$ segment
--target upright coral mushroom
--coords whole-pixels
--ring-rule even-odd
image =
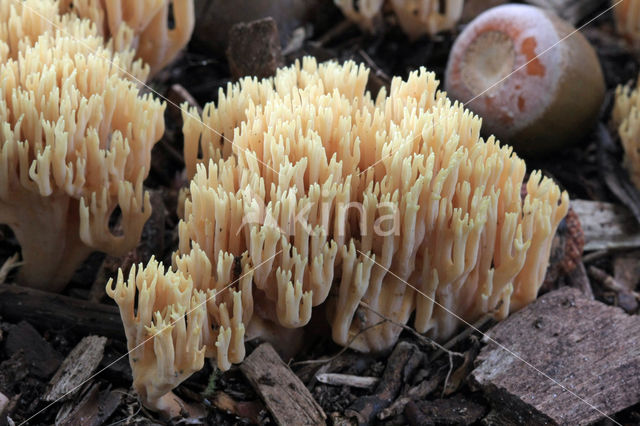
[[[612,112],[612,123],[618,132],[624,151],[624,165],[628,172],[632,181],[636,187],[640,188],[640,89],[638,88],[639,76],[636,84],[636,88],[632,90],[631,85],[620,86],[616,89],[614,106]]]
[[[174,59],[177,54],[188,42],[192,34],[195,23],[193,0],[60,0],[60,10],[64,13],[72,11],[82,17],[88,18],[97,24],[101,34],[105,37],[115,37],[119,42],[119,46],[131,44],[136,48],[138,57],[143,59],[151,67],[151,75],[155,74]],[[125,27],[131,28],[134,32],[130,37],[120,34]],[[172,10],[172,28],[169,28],[169,15]]]
[[[362,29],[369,32],[375,32],[382,20],[382,15],[386,5],[392,10],[398,21],[399,26],[410,38],[414,39],[426,34],[433,35],[439,32],[452,29],[462,16],[464,0],[387,0],[358,0],[356,8],[356,0],[334,0],[335,4],[341,9],[346,18],[355,23]]]
[[[164,132],[163,104],[149,96],[140,96],[137,86],[123,76],[124,72],[142,68],[133,64],[133,52],[116,53],[105,47],[102,38],[95,35],[78,40],[69,36],[62,30],[44,32],[33,46],[24,48],[16,60],[3,58],[0,68],[0,122],[2,126],[0,137],[0,222],[7,224],[12,228],[21,246],[24,263],[19,279],[22,284],[51,291],[61,291],[75,270],[91,251],[99,250],[114,254],[122,254],[137,245],[143,225],[150,213],[149,198],[143,191],[142,182],[149,170],[151,148]],[[113,235],[109,229],[109,220],[116,207],[121,209],[123,235]],[[8,52],[7,45],[0,41],[0,51]]]
[[[109,50],[121,51],[123,55],[127,55],[134,34],[129,27],[122,26],[116,38],[106,41],[99,37],[100,33],[91,21],[72,14],[60,15],[58,0],[9,0],[0,3],[0,40],[6,44],[2,48],[8,48],[7,56],[14,59],[18,58],[19,53],[36,42],[40,36],[46,33],[63,35],[79,39],[87,39],[87,50],[97,48],[101,43]],[[149,71],[146,67],[136,61],[133,68],[126,70],[134,77],[140,79],[146,79]]]
[[[613,0],[612,2],[614,7],[613,10],[616,25],[616,29],[619,34],[627,38],[629,41],[637,46],[640,42],[640,0]]]
[[[185,148],[195,171],[179,228],[179,248],[174,260],[175,272],[166,272],[164,282],[175,287],[184,284],[173,275],[179,273],[192,280],[194,291],[206,291],[212,296],[207,303],[211,327],[204,328],[202,343],[223,369],[245,356],[239,348],[245,330],[258,331],[268,323],[284,329],[305,326],[315,307],[325,303],[334,341],[352,347],[362,351],[383,350],[395,344],[401,329],[390,323],[379,324],[378,312],[404,325],[415,312],[415,329],[441,340],[454,334],[461,318],[469,322],[492,310],[499,319],[534,299],[542,282],[555,229],[568,209],[568,197],[549,179],[535,171],[527,182],[527,197],[520,198],[526,164],[492,137],[485,141],[479,137],[480,120],[438,91],[435,76],[424,69],[411,73],[407,81],[394,78],[388,95],[383,88],[375,100],[365,91],[369,70],[352,62],[319,64],[307,57],[303,62],[278,71],[275,77],[259,82],[247,78],[229,89],[218,105],[206,105],[201,120],[185,107]],[[118,281],[118,287],[134,287],[134,278]]]

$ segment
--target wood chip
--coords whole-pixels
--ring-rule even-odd
[[[244,361],[240,366],[240,369],[260,396],[278,425],[310,425],[325,424],[326,415],[322,409],[302,382],[281,359],[269,343],[264,343],[254,350]]]
[[[587,298],[578,290],[566,287],[545,295],[492,328],[488,334],[504,347],[492,342],[482,349],[470,378],[472,384],[481,389],[503,415],[515,414],[520,418],[519,423],[532,424],[541,423],[575,425],[592,423],[614,414],[640,401],[640,317],[626,315],[621,310]]]
[[[375,391],[374,395],[363,396],[357,399],[345,410],[345,414],[356,419],[360,425],[371,423],[378,414],[395,400],[402,386],[407,383],[425,356],[416,345],[401,340],[396,346],[388,359],[386,367],[382,377]]]
[[[16,321],[25,320],[35,324],[46,324],[48,328],[63,328],[82,335],[97,334],[125,339],[124,329],[117,306],[89,302],[79,299],[14,285],[0,284],[0,316],[6,320]]]
[[[253,424],[258,424],[260,421],[260,412],[265,408],[259,400],[251,401],[237,401],[227,394],[221,391],[217,391],[214,395],[211,401],[212,405],[219,409],[235,415],[240,418],[247,419]]]
[[[123,391],[111,391],[107,390],[100,392],[98,384],[94,384],[78,404],[73,406],[72,410],[64,415],[63,418],[56,419],[56,426],[71,426],[75,425],[92,426],[100,426],[109,418],[120,404],[122,400]]]
[[[10,401],[10,400],[7,396],[0,392],[0,417],[4,417],[7,413]]]
[[[584,200],[571,200],[571,206],[579,216],[584,233],[585,241],[584,251],[624,249],[640,247],[640,229],[632,213],[623,206],[610,203]]]
[[[479,404],[467,399],[461,395],[446,399],[438,399],[431,401],[419,401],[408,403],[404,411],[410,425],[469,425],[474,424],[487,412],[486,408]]]
[[[71,396],[85,381],[90,378],[102,359],[107,338],[98,336],[87,336],[81,340],[75,348],[71,351],[49,383],[47,390],[42,399],[48,402],[56,401],[60,398]]]
[[[31,324],[25,321],[19,323],[11,327],[8,333],[5,345],[6,352],[10,357],[21,351],[30,373],[37,377],[44,379],[49,378],[56,370],[62,361],[62,357],[38,332]],[[2,296],[0,296],[0,304],[2,301]]]
[[[365,389],[370,389],[377,385],[380,379],[376,377],[357,376],[348,374],[330,373],[321,373],[316,375],[316,379],[321,383],[336,386],[346,386]]]

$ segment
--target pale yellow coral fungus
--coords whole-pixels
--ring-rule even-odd
[[[612,3],[617,32],[626,38],[637,46],[640,42],[640,0],[613,0]]]
[[[218,105],[207,104],[200,119],[195,110],[183,110],[187,168],[195,171],[179,228],[179,249],[173,261],[177,272],[192,280],[194,289],[217,295],[207,305],[210,321],[201,343],[222,369],[243,358],[241,336],[256,324],[274,324],[287,329],[307,325],[314,307],[326,303],[334,341],[345,346],[357,334],[352,346],[360,351],[383,350],[395,344],[401,329],[389,322],[361,331],[381,321],[374,311],[403,324],[415,313],[414,328],[439,340],[449,338],[461,324],[456,315],[469,322],[492,310],[498,319],[534,300],[543,278],[555,229],[568,208],[568,197],[551,180],[534,171],[527,183],[527,197],[520,198],[526,164],[492,137],[485,141],[480,138],[480,119],[446,98],[433,74],[422,70],[413,72],[406,81],[394,78],[388,95],[383,88],[375,99],[365,90],[369,70],[352,62],[318,64],[309,57],[265,80],[244,79],[221,94]],[[133,283],[119,279],[115,291]],[[361,301],[374,310],[363,309]]]
[[[380,25],[385,6],[392,10],[402,30],[411,38],[417,38],[426,34],[433,35],[439,32],[452,29],[460,18],[463,10],[464,0],[390,0],[386,2],[382,0],[334,0],[335,4],[341,9],[346,18],[355,23],[362,29],[369,32],[375,32]]]
[[[99,30],[104,37],[115,37],[119,47],[131,42],[136,49],[138,57],[143,59],[151,67],[151,75],[155,74],[161,69],[172,61],[181,49],[187,44],[193,31],[195,23],[193,0],[60,0],[60,10],[65,13],[72,11],[82,17],[88,18],[97,24]],[[134,32],[131,34],[121,34],[129,28]],[[171,29],[169,17],[170,9],[172,12]]]
[[[628,172],[632,181],[636,187],[640,188],[640,89],[638,88],[639,76],[636,84],[636,88],[632,90],[631,85],[620,86],[616,89],[614,106],[612,112],[612,123],[617,130],[624,150],[624,165]]]
[[[79,40],[58,29],[54,32],[46,30],[31,47],[27,44],[20,49],[17,59],[6,59],[0,67],[0,223],[9,224],[20,243],[25,266],[20,271],[20,280],[23,284],[51,291],[61,291],[79,265],[92,250],[99,250],[114,254],[122,254],[137,245],[142,227],[151,212],[148,197],[143,193],[142,182],[149,170],[151,148],[164,132],[163,105],[149,96],[141,96],[136,86],[122,75],[126,73],[144,77],[146,70],[133,62],[133,52],[115,53],[105,46],[102,38],[94,34]],[[109,229],[109,220],[117,206],[121,210],[123,235],[113,235]],[[0,40],[0,51],[8,52],[7,44]]]

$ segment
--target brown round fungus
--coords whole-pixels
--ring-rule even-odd
[[[151,315],[131,321],[138,291],[137,312],[158,311],[167,316],[165,293],[173,293],[175,287],[191,285],[195,294],[207,293],[207,315],[201,341],[193,338],[189,352],[204,350],[223,370],[244,357],[243,341],[249,329],[271,335],[276,328],[284,330],[307,325],[314,308],[325,303],[334,341],[347,345],[364,352],[389,349],[396,341],[402,329],[391,323],[381,323],[376,311],[404,325],[415,312],[415,330],[441,340],[449,338],[463,321],[473,321],[488,311],[500,318],[534,300],[545,275],[554,230],[568,209],[568,195],[537,171],[530,175],[524,200],[520,196],[526,165],[506,146],[501,146],[494,138],[480,139],[480,119],[438,91],[435,76],[423,69],[411,73],[407,80],[393,79],[388,95],[384,88],[374,100],[365,90],[369,70],[352,62],[318,64],[310,57],[261,82],[247,78],[228,88],[226,96],[204,108],[201,118],[195,110],[183,109],[187,166],[194,172],[179,229],[179,245],[172,270],[163,274],[154,262],[125,281],[121,275],[109,294],[127,293],[125,298],[116,297],[127,329],[146,330],[145,338],[151,338]],[[176,385],[182,376],[160,384],[133,369],[138,391],[149,393],[149,387],[165,390]],[[193,304],[185,295],[178,311]]]
[[[484,132],[495,135],[506,143],[512,144],[518,153],[524,155],[538,155],[581,141],[593,126],[603,100],[605,87],[602,71],[595,52],[584,36],[569,24],[550,12],[532,6],[511,4],[496,7],[484,12],[468,25],[455,42],[448,61],[445,80],[447,93],[482,117]]]

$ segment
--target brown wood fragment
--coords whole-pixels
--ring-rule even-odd
[[[125,337],[118,308],[114,306],[92,302],[19,286],[4,284],[0,284],[0,315],[3,319],[13,321],[25,320],[51,329],[58,328],[64,328],[83,335],[96,334],[124,339]]]
[[[351,405],[345,412],[347,416],[356,418],[359,424],[369,424],[377,414],[390,405],[394,400],[398,394],[402,386],[410,377],[422,361],[423,355],[416,345],[401,340],[396,346],[388,359],[386,368],[375,391],[375,394],[361,397],[354,401]]]
[[[98,384],[94,384],[77,405],[73,406],[72,410],[65,413],[62,418],[56,418],[56,426],[70,426],[74,425],[93,426],[98,426],[103,424],[111,415],[121,403],[123,393],[119,391],[111,391],[107,390],[100,392]]]
[[[423,399],[436,390],[440,383],[444,381],[447,375],[448,368],[441,368],[427,379],[423,380],[418,384],[410,388],[404,393],[402,397],[397,398],[390,406],[381,411],[378,415],[378,419],[383,420],[402,413],[409,402]]]
[[[310,425],[325,424],[326,415],[308,390],[300,380],[281,359],[269,343],[264,343],[254,350],[244,361],[240,366],[240,369],[260,396],[278,425]]]
[[[447,396],[452,394],[459,389],[463,382],[467,378],[469,373],[473,368],[473,363],[480,350],[480,341],[474,336],[471,340],[470,348],[465,352],[462,364],[455,369],[447,378],[444,388],[443,395]]]
[[[50,381],[44,396],[42,398],[44,401],[51,402],[71,395],[80,388],[83,383],[91,376],[102,360],[107,339],[99,336],[87,336],[81,340],[69,354]]]
[[[8,333],[5,345],[5,350],[10,357],[21,351],[30,373],[39,378],[48,378],[54,373],[62,361],[62,357],[38,332],[32,325],[25,321],[21,322],[11,327]],[[0,296],[0,303],[4,302],[1,295]],[[41,320],[46,322],[46,319]]]
[[[460,395],[451,398],[443,399],[438,399],[431,401],[419,401],[408,404],[405,410],[405,414],[408,420],[411,425],[468,425],[475,424],[487,411],[485,407]]]
[[[584,263],[581,262],[577,264],[575,269],[568,273],[566,278],[566,282],[569,286],[577,289],[581,291],[584,295],[590,299],[594,299],[593,291],[591,285]]]
[[[611,276],[601,269],[594,266],[589,266],[589,274],[606,289],[614,293],[615,293],[616,305],[620,307],[630,314],[638,310],[638,299],[640,299],[640,294],[634,291],[630,290]]]
[[[618,204],[584,200],[571,200],[571,206],[579,216],[584,234],[585,242],[584,251],[607,250],[634,248],[640,247],[640,229],[632,213],[626,208]]]
[[[211,401],[211,402],[216,408],[235,415],[238,417],[250,420],[254,424],[258,424],[260,421],[260,412],[265,408],[260,401],[236,401],[229,395],[223,392],[219,391],[215,393],[215,394]]]
[[[483,390],[496,409],[504,415],[516,414],[516,423],[579,425],[598,421],[640,401],[640,317],[627,315],[619,309],[587,298],[578,290],[566,287],[545,295],[489,330],[488,335],[502,346],[492,341],[482,349],[470,378],[472,384]]]
[[[640,279],[640,251],[633,251],[622,255],[616,256],[613,262],[614,276],[615,280],[629,290],[635,290]]]
[[[0,392],[0,424],[3,424],[9,408],[10,400],[7,396]]]
[[[346,386],[358,388],[369,389],[375,387],[378,383],[380,379],[377,377],[359,376],[347,374],[331,373],[321,373],[316,375],[316,379],[321,383],[336,386]]]

